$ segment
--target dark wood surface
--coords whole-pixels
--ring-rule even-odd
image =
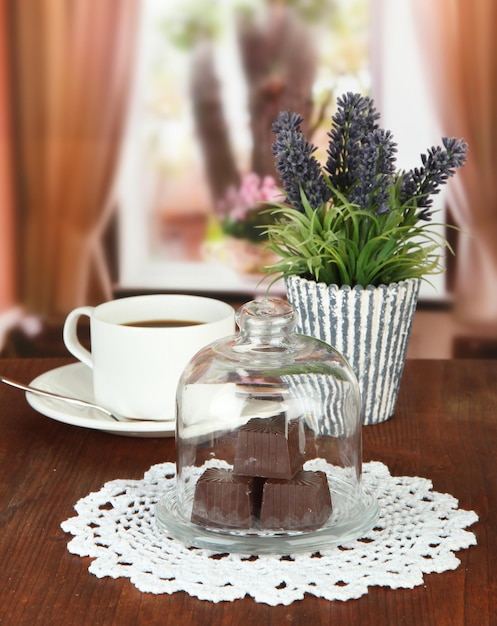
[[[192,625],[213,626],[350,625],[480,626],[497,623],[497,361],[454,360],[450,361],[407,361],[396,414],[389,422],[363,428],[364,461],[378,460],[387,464],[392,474],[421,476],[432,479],[435,491],[450,493],[459,499],[461,508],[476,510],[481,520],[470,529],[476,533],[478,545],[458,553],[461,563],[457,570],[425,576],[424,584],[412,590],[373,588],[362,598],[346,602],[330,602],[309,596],[288,606],[270,607],[247,598],[230,603],[212,604],[183,594],[159,595],[140,593],[127,579],[98,579],[87,571],[91,559],[70,555],[66,546],[71,537],[62,531],[59,523],[75,514],[73,507],[78,499],[100,489],[104,482],[119,478],[141,478],[150,465],[174,459],[174,440],[123,437],[66,425],[38,414],[28,406],[23,393],[0,385],[0,623],[9,626],[28,624],[57,625]],[[0,373],[27,382],[42,372],[71,361],[64,359],[0,359]]]

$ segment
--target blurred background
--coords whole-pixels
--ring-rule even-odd
[[[0,354],[4,356],[67,354],[61,342],[61,323],[72,308],[136,293],[165,291],[213,294],[241,304],[263,290],[260,268],[269,261],[257,231],[258,215],[254,208],[278,195],[271,151],[271,124],[280,109],[301,112],[307,137],[318,146],[318,159],[326,154],[327,134],[337,97],[349,90],[371,95],[399,146],[398,167],[410,168],[420,163],[420,155],[444,136],[464,137],[470,145],[469,161],[438,197],[434,221],[457,227],[432,226],[447,236],[457,254],[444,258],[446,271],[423,286],[407,356],[428,358],[497,357],[497,188],[493,174],[496,165],[497,57],[492,29],[497,19],[497,4],[491,0],[404,0],[213,0],[38,0],[34,2],[0,0]]]

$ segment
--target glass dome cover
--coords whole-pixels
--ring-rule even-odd
[[[262,297],[245,305],[237,313],[238,334],[213,343],[197,353],[184,370],[177,389],[176,482],[157,503],[156,516],[159,526],[188,545],[230,552],[283,554],[322,549],[359,537],[373,527],[378,515],[377,501],[362,488],[361,400],[357,380],[348,363],[334,348],[312,337],[294,334],[296,311],[286,301]]]

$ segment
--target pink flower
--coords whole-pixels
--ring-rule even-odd
[[[262,203],[281,201],[283,197],[275,185],[274,179],[270,176],[266,176],[262,179],[256,174],[251,172],[244,175],[239,189],[230,188],[226,195],[225,200],[222,204],[228,208],[228,216],[233,221],[243,221],[247,220],[250,212],[254,210],[260,210]]]

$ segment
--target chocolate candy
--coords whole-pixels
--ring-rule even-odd
[[[260,502],[260,485],[257,494],[255,491],[258,481],[251,477],[235,475],[232,470],[221,468],[207,468],[196,483],[191,521],[203,525],[231,528],[251,528],[254,523],[256,503]]]
[[[313,471],[301,470],[289,481],[269,479],[264,482],[260,515],[260,529],[275,530],[312,530],[321,527],[328,519],[331,514],[332,508],[330,492],[326,475],[323,471]]]
[[[326,474],[321,471],[303,470],[304,454],[304,432],[301,420],[286,420],[285,414],[266,418],[253,418],[240,428],[238,433],[233,470],[222,468],[208,468],[201,476],[196,484],[191,521],[206,526],[237,529],[290,530],[308,531],[321,527],[328,519],[332,510],[331,497]]]
[[[304,435],[300,420],[287,421],[284,414],[267,418],[252,418],[240,429],[237,439],[234,464],[234,474],[282,479],[290,480],[302,467],[304,458]]]

